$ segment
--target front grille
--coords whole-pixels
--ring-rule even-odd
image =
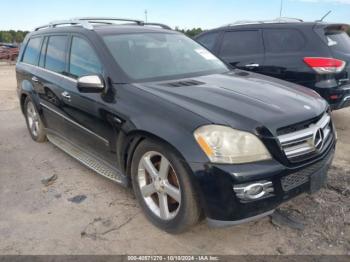
[[[328,113],[326,113],[316,122],[311,124],[306,128],[278,136],[281,148],[290,162],[294,163],[303,161],[310,158],[323,151],[329,144],[333,136],[331,119]]]
[[[288,191],[297,187],[309,181],[311,175],[322,168],[325,164],[327,160],[327,158],[314,164],[310,166],[295,173],[286,176],[281,179],[281,183],[283,191]]]
[[[323,115],[319,115],[319,116],[299,123],[288,126],[281,128],[280,127],[277,131],[278,136],[279,136],[291,133],[302,130],[307,128],[311,125],[316,123],[321,119]]]

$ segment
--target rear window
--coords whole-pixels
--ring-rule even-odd
[[[305,40],[301,33],[297,30],[293,29],[265,29],[264,32],[264,40],[266,48],[266,52],[270,53],[274,53],[293,52],[301,50],[305,44]]]
[[[25,50],[24,56],[23,57],[22,62],[34,65],[37,65],[40,51],[41,41],[42,38],[41,37],[38,37],[30,39]]]
[[[339,32],[327,32],[326,35],[328,46],[333,50],[339,51],[345,53],[350,53],[350,38],[346,33],[342,31],[341,32],[337,31]]]
[[[45,68],[51,70],[55,72],[62,73],[65,71],[66,65],[65,60],[66,54],[67,40],[67,36],[50,36],[48,42],[45,61]]]
[[[246,55],[263,54],[263,45],[261,36],[259,31],[251,31],[233,31],[225,32],[224,38],[222,44],[221,50],[220,52],[221,56],[226,57],[239,56]]]

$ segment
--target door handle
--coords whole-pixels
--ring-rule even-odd
[[[253,63],[245,65],[245,67],[259,67],[260,65],[256,63]]]
[[[71,101],[71,95],[66,91],[65,91],[61,93],[62,97],[69,101]]]
[[[37,83],[38,81],[39,83],[39,79],[35,76],[33,76],[32,79],[32,81]]]

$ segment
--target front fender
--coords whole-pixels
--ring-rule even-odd
[[[192,132],[183,128],[175,122],[170,120],[158,119],[152,116],[141,116],[133,119],[132,118],[132,122],[126,123],[123,127],[123,133],[127,136],[131,136],[134,134],[149,134],[166,142],[176,149],[187,162],[199,162],[201,163],[209,161],[207,157],[200,148],[195,139]]]

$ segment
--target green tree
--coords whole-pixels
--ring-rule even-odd
[[[17,32],[13,30],[9,30],[8,32],[11,36],[11,41],[9,42],[15,42],[16,33]]]
[[[2,42],[8,43],[12,42],[12,36],[8,31],[4,31],[3,33],[2,31]]]
[[[175,27],[175,30],[183,33],[192,38],[199,34],[203,32],[204,31],[200,28],[194,28],[185,30],[183,29],[178,28],[180,27]]]
[[[0,31],[0,42],[11,43],[15,43],[13,42],[19,43],[23,42],[23,41],[25,37],[28,32],[29,31],[25,31],[17,30],[19,31],[12,30],[8,30],[10,31]]]
[[[23,42],[25,36],[25,32],[21,31],[17,31],[15,35],[15,42],[19,43]]]

